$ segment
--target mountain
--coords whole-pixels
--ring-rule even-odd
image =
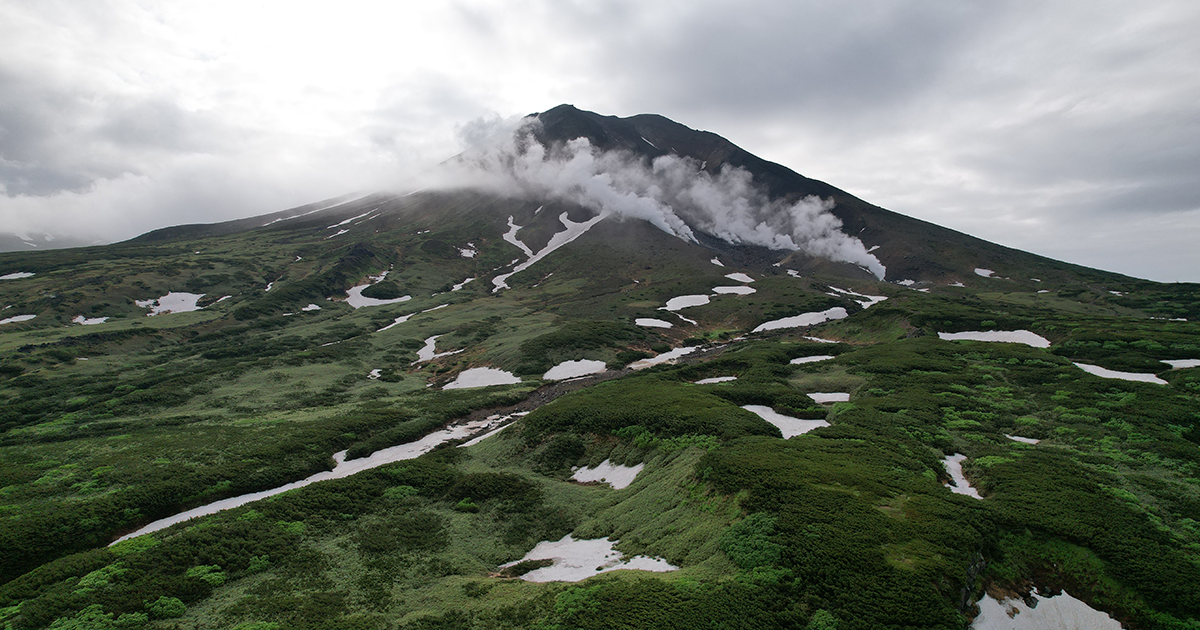
[[[565,105],[527,118],[520,128],[439,167],[420,190],[347,195],[236,222],[167,227],[115,245],[0,254],[0,621],[14,628],[678,628],[933,628],[992,627],[1007,608],[1026,621],[1067,606],[1090,627],[1190,628],[1200,609],[1200,287],[1135,279],[1019,252],[888,211],[660,116],[606,117]],[[159,522],[194,508],[211,514],[173,524]]]

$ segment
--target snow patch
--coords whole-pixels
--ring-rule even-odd
[[[451,292],[455,292],[461,290],[467,284],[477,279],[473,277],[469,277],[463,281],[452,286]]]
[[[668,328],[672,328],[674,325],[663,320],[651,318],[635,318],[635,324],[639,326],[647,327]]]
[[[1047,348],[1051,345],[1050,341],[1030,331],[1024,329],[1013,331],[970,331],[955,333],[938,332],[939,338],[945,340],[961,340],[1013,343],[1020,343],[1037,348]]]
[[[946,484],[952,492],[972,497],[978,499],[983,499],[976,489],[972,487],[966,479],[962,471],[962,463],[966,458],[965,454],[957,454],[946,456],[943,460],[943,464],[953,481],[953,484]]]
[[[149,308],[150,312],[146,316],[153,316],[165,314],[197,311],[201,309],[196,303],[205,295],[182,292],[171,292],[159,298],[147,300],[138,300],[134,303],[141,308]]]
[[[612,464],[610,460],[606,459],[594,468],[575,468],[571,479],[581,482],[606,482],[615,489],[622,489],[629,486],[644,467],[643,462],[631,467]]]
[[[737,376],[725,376],[721,377],[715,377],[702,379],[695,382],[694,384],[700,385],[711,384],[715,384],[737,380]]]
[[[1016,436],[1004,434],[1005,437],[1011,440],[1027,444],[1036,444],[1041,441],[1038,439]]]
[[[606,209],[587,221],[581,223],[577,223],[570,220],[567,212],[560,213],[559,219],[566,229],[554,234],[546,246],[523,263],[516,266],[512,272],[498,276],[493,279],[493,293],[503,289],[509,288],[506,281],[509,277],[526,269],[551,253],[577,239],[610,214]],[[515,241],[515,232],[521,226],[517,226],[510,230]],[[529,252],[529,247],[519,244],[524,251]]]
[[[632,363],[627,367],[637,370],[668,362],[673,362],[681,357],[691,353],[699,349],[697,345],[696,346],[681,347],[653,357],[639,360]]]
[[[1200,367],[1200,359],[1182,359],[1178,360],[1162,360],[1161,362],[1171,365],[1173,369],[1180,369]]]
[[[816,402],[820,404],[842,402],[848,402],[850,397],[850,393],[840,392],[815,392],[806,394]]]
[[[706,295],[686,295],[673,298],[667,301],[666,306],[660,308],[659,310],[677,311],[689,307],[705,305],[710,302],[710,296]]]
[[[15,272],[0,276],[0,280],[12,280],[33,277],[36,273],[28,272]]]
[[[981,268],[975,268],[974,273],[982,277],[991,278],[995,272],[993,270]]]
[[[719,287],[714,287],[713,292],[717,294],[727,294],[748,295],[756,292],[756,289],[746,286],[721,286]]]
[[[544,374],[542,378],[545,380],[562,380],[579,377],[602,372],[607,368],[605,362],[596,360],[580,360],[576,361],[565,361],[556,365]]]
[[[376,379],[380,378],[382,370],[380,369],[373,369],[369,372],[368,377],[370,379]]]
[[[844,307],[834,307],[825,311],[805,313],[795,316],[767,322],[756,327],[752,332],[761,332],[779,329],[812,326],[826,321],[842,319],[848,317],[848,313]]]
[[[795,358],[789,361],[790,364],[803,364],[827,360],[835,358],[833,355],[815,355],[811,356]]]
[[[463,438],[479,431],[492,428],[512,416],[491,416],[487,419],[474,421],[433,432],[416,441],[386,448],[375,452],[366,457],[350,460],[345,459],[347,451],[339,451],[332,456],[336,466],[331,470],[317,473],[307,478],[271,489],[221,500],[166,518],[155,521],[132,533],[118,538],[110,546],[131,538],[156,531],[197,517],[216,513],[325,480],[343,478],[387,464],[415,458],[448,441]]]
[[[723,263],[717,258],[713,258],[710,262],[715,265],[719,266],[724,267]]]
[[[744,405],[742,408],[758,415],[766,421],[779,428],[784,439],[800,435],[821,427],[830,426],[828,422],[822,419],[800,419],[777,413],[769,407],[758,405]]]
[[[847,290],[831,286],[830,288],[834,291],[841,294],[858,298],[862,298],[862,300],[853,300],[861,306],[861,308],[866,309],[873,305],[888,299],[886,296],[875,296],[862,294]]]
[[[1162,385],[1166,385],[1169,383],[1153,374],[1123,372],[1111,370],[1098,366],[1075,362],[1074,365],[1085,371],[1098,377],[1138,382],[1143,382]]]
[[[998,601],[986,594],[978,603],[980,612],[971,625],[971,630],[1121,630],[1121,624],[1106,613],[1094,609],[1063,591],[1059,596],[1043,597],[1035,592],[1031,594],[1036,604],[1032,608],[1019,598]]]
[[[415,363],[426,362],[434,359],[459,353],[464,351],[464,349],[439,353],[435,353],[435,347],[436,341],[441,335],[435,335],[425,339],[425,345],[417,351],[418,359]]]
[[[460,373],[454,381],[444,386],[444,390],[474,388],[498,385],[520,384],[521,379],[510,372],[490,367],[469,368]]]
[[[558,541],[542,541],[521,559],[501,566],[508,567],[528,560],[554,560],[553,565],[525,573],[520,579],[532,582],[546,582],[559,581],[576,582],[601,573],[615,570],[628,569],[661,572],[672,571],[678,569],[661,559],[644,556],[636,556],[624,561],[622,553],[613,549],[616,542],[608,539],[575,540],[569,534]]]
[[[36,318],[36,315],[30,314],[25,315],[19,315],[4,319],[0,321],[0,325],[28,321]]]
[[[320,306],[314,303],[311,303],[300,309],[302,311],[312,311],[321,310]]]
[[[734,273],[726,274],[725,277],[736,281],[747,283],[754,282],[755,279],[744,273]]]
[[[101,324],[107,321],[108,317],[87,318],[81,314],[70,320],[74,323],[82,325],[94,325]]]
[[[471,248],[460,248],[459,251],[460,255],[465,258],[474,258],[478,253],[477,249]]]

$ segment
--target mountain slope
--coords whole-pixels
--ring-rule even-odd
[[[548,166],[611,164],[589,174],[627,179],[646,209],[661,211],[640,185],[645,160],[683,154],[715,178],[722,163],[740,167],[784,197],[829,196],[849,233],[858,220],[888,269],[885,282],[854,264],[704,234],[696,219],[691,240],[562,188],[540,187],[530,164],[519,182],[344,197],[237,222],[168,228],[111,246],[0,255],[0,620],[15,627],[308,628],[722,627],[959,628],[1000,599],[1068,594],[1134,628],[1186,628],[1200,621],[1200,486],[1195,482],[1200,454],[1200,292],[1196,285],[1165,285],[1079,268],[987,244],[884,211],[747,154],[720,138],[649,115],[617,120],[562,107],[540,115]],[[515,578],[560,570],[525,554],[570,535],[602,550],[580,561],[586,582],[536,582]],[[306,479],[322,479],[279,495],[105,545],[163,517]],[[620,566],[602,540],[646,566],[674,571],[594,571]],[[575,481],[580,467],[596,469],[613,484]],[[554,148],[583,136],[596,152]],[[504,425],[504,431],[475,443],[467,439]],[[759,210],[791,209],[794,198]]]

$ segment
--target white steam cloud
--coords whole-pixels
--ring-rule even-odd
[[[702,170],[694,159],[672,155],[660,156],[649,163],[627,152],[598,150],[584,137],[547,149],[533,137],[535,121],[526,120],[514,133],[498,134],[491,143],[478,145],[469,155],[451,166],[455,178],[506,193],[567,201],[621,217],[644,219],[665,232],[696,243],[693,228],[732,243],[764,246],[774,250],[802,251],[817,257],[859,265],[883,280],[886,269],[858,239],[841,232],[842,222],[830,212],[834,202],[811,196],[792,203],[770,199],[764,190],[754,184],[750,173],[744,169],[725,166],[715,175]]]

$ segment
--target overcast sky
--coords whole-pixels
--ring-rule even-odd
[[[1106,1],[1017,2],[875,1],[621,1],[299,2],[123,0],[0,0],[0,232],[42,232],[111,242],[158,227],[263,214],[345,193],[392,187],[464,148],[462,137],[479,122],[545,110],[563,102],[611,116],[653,112],[723,136],[753,153],[834,185],[876,204],[993,241],[1055,258],[1156,280],[1200,282],[1200,21],[1200,2]]]

